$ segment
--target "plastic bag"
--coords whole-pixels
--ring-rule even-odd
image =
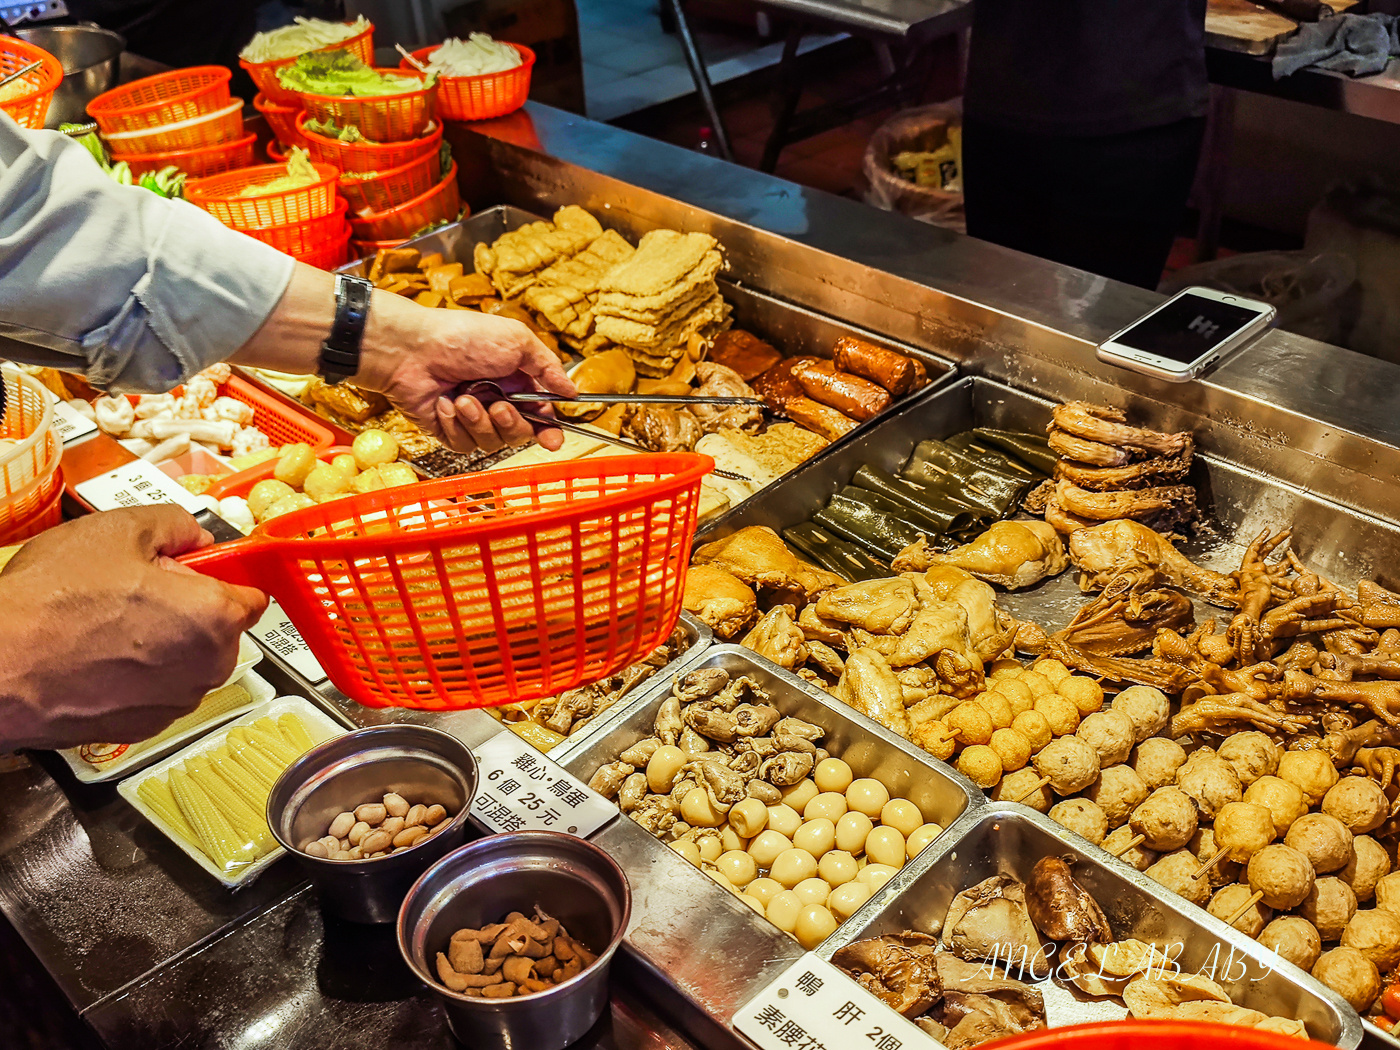
[[[871,136],[863,158],[863,171],[869,187],[865,195],[865,202],[883,210],[895,211],[930,224],[966,233],[966,226],[962,193],[938,188],[920,186],[899,174],[891,160],[894,155],[905,151],[934,152],[948,144],[950,127],[961,127],[961,102],[955,101],[903,111],[893,116]]]

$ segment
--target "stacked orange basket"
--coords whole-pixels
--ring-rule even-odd
[[[185,187],[186,198],[229,226],[279,248],[298,259],[328,270],[344,263],[351,232],[344,218],[346,203],[336,192],[337,170],[330,165],[314,163],[315,182],[295,188],[248,194],[250,189],[282,179],[288,172],[283,164],[262,165],[191,181]]]
[[[296,146],[305,149],[308,144],[297,128],[297,122],[303,112],[299,100],[291,104],[286,104],[272,100],[260,92],[253,100],[254,108],[263,116],[278,143],[285,147]]]
[[[250,62],[240,58],[240,64],[249,74],[260,93],[265,105],[274,105],[294,108],[294,112],[303,108],[299,96],[282,85],[277,75],[278,70],[294,64],[299,56],[294,56],[263,62]],[[374,61],[373,25],[369,24],[365,30],[344,40],[315,49],[319,51],[345,50],[352,53],[368,66]],[[279,133],[279,139],[285,145],[296,144],[283,139]]]
[[[0,38],[0,79],[38,62],[42,64],[0,89],[0,108],[24,128],[42,129],[55,91],[63,79],[62,65],[53,55],[23,40],[7,36]]]
[[[511,69],[472,76],[439,76],[438,111],[442,120],[469,121],[489,119],[506,115],[522,107],[528,97],[532,68],[537,57],[530,48],[517,44],[509,44],[520,54],[521,64]],[[412,53],[412,61],[406,58],[401,61],[401,70],[412,70],[428,65],[439,45],[432,45]]]
[[[203,66],[177,70],[134,81],[98,96],[87,106],[115,160],[125,160],[137,174],[173,165],[192,176],[200,177],[252,164],[255,136],[244,134],[243,101],[229,96],[230,71],[221,67]]]
[[[331,121],[342,127],[354,125],[364,138],[376,143],[394,143],[418,138],[426,133],[435,116],[437,87],[424,74],[414,70],[376,69],[379,74],[421,81],[421,87],[394,94],[367,96],[341,95],[335,96],[306,93],[298,93],[309,120]]]
[[[5,389],[6,412],[0,423],[0,439],[6,439],[0,447],[0,546],[26,540],[61,521],[62,472],[59,465],[62,447],[52,424],[51,398],[39,382],[10,366],[0,372]]]
[[[314,118],[303,112],[295,122],[296,132],[304,141],[312,159],[336,166],[343,172],[377,172],[390,170],[426,155],[437,155],[442,142],[442,127],[435,123],[426,128],[421,136],[399,141],[345,141],[315,132],[306,127],[306,122]]]
[[[350,220],[354,238],[360,242],[372,242],[408,239],[422,229],[456,220],[463,209],[457,182],[457,166],[454,161],[442,179],[425,193],[383,211],[361,212]]]

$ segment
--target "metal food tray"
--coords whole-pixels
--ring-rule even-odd
[[[1340,996],[1250,938],[1166,890],[1141,873],[1062,828],[1047,817],[1017,804],[974,808],[893,879],[896,892],[868,903],[817,950],[827,960],[844,945],[865,938],[904,931],[939,932],[953,895],[999,873],[1027,883],[1036,861],[1057,856],[1070,860],[1075,877],[1103,908],[1116,939],[1134,938],[1167,948],[1185,973],[1201,972],[1221,985],[1237,1005],[1303,1021],[1313,1039],[1351,1050],[1362,1038],[1361,1020]],[[1048,1027],[1123,1019],[1128,1010],[1117,998],[1097,999],[1052,978],[1029,982],[1044,995]],[[1058,954],[1049,961],[1058,967]]]

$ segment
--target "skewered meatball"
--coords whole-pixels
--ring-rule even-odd
[[[1193,903],[1204,906],[1210,897],[1210,890],[1207,880],[1192,878],[1199,865],[1194,856],[1187,850],[1182,849],[1175,852],[1167,853],[1145,871],[1146,876]]]
[[[1243,791],[1240,781],[1231,765],[1217,756],[1212,755],[1198,761],[1188,760],[1177,773],[1177,785],[1194,800],[1204,816],[1214,819],[1227,803],[1242,801]]]
[[[1214,824],[1215,838],[1219,848],[1228,848],[1227,859],[1235,863],[1246,864],[1253,855],[1274,841],[1275,829],[1271,812],[1263,806],[1243,801],[1228,803],[1221,811]]]
[[[1309,813],[1299,818],[1290,828],[1285,838],[1285,843],[1307,856],[1315,871],[1320,874],[1330,873],[1343,868],[1354,858],[1353,836],[1341,822],[1334,817],[1323,813]]]
[[[1384,792],[1376,782],[1366,777],[1349,776],[1339,780],[1326,794],[1322,801],[1322,811],[1337,818],[1355,835],[1371,831],[1385,822],[1389,811],[1389,801]]]
[[[1324,942],[1338,941],[1356,912],[1357,904],[1355,896],[1350,887],[1334,875],[1316,879],[1312,889],[1299,908],[1299,913],[1316,927]]]
[[[1048,817],[1097,846],[1105,840],[1108,828],[1108,822],[1103,810],[1097,804],[1087,799],[1077,798],[1063,801],[1054,806],[1049,812]]]
[[[1134,686],[1119,692],[1109,708],[1127,715],[1134,727],[1136,741],[1140,744],[1163,730],[1170,720],[1170,702],[1164,693],[1150,686]]]
[[[1218,750],[1219,757],[1230,763],[1242,785],[1247,787],[1262,776],[1276,774],[1282,751],[1265,733],[1255,731],[1237,734],[1224,741]]]
[[[1253,938],[1258,937],[1272,916],[1272,910],[1257,900],[1241,911],[1253,895],[1248,886],[1234,883],[1219,889],[1211,898],[1207,906],[1207,911],[1223,921],[1228,921],[1239,913],[1231,925]]]
[[[1305,919],[1294,916],[1284,916],[1271,921],[1258,938],[1259,942],[1289,962],[1305,971],[1311,971],[1321,954],[1321,939],[1315,927]]]
[[[1125,824],[1134,810],[1145,801],[1149,794],[1148,788],[1137,773],[1129,765],[1121,764],[1101,769],[1099,776],[1086,791],[1087,797],[1094,801],[1104,812],[1110,828],[1117,828]]]
[[[1296,785],[1302,789],[1309,806],[1316,806],[1331,788],[1337,783],[1339,776],[1330,756],[1325,752],[1317,748],[1285,752],[1280,758],[1277,774],[1280,778]]]
[[[1101,767],[1116,765],[1126,761],[1135,743],[1134,725],[1127,715],[1120,711],[1111,710],[1095,712],[1084,718],[1075,734],[1098,752]]]
[[[1356,912],[1341,935],[1342,946],[1355,948],[1368,958],[1383,973],[1387,973],[1400,964],[1400,917],[1385,910],[1376,908]]]
[[[1290,910],[1303,902],[1312,890],[1315,882],[1315,873],[1304,855],[1288,846],[1276,842],[1255,853],[1248,864],[1247,875],[1252,890],[1263,893],[1263,902],[1278,910]]]
[[[1125,825],[1116,829],[1108,835],[1102,844],[1102,848],[1138,870],[1144,872],[1159,859],[1159,854],[1140,843],[1130,847],[1126,845],[1138,836],[1129,826]]]
[[[1307,812],[1307,804],[1302,789],[1295,784],[1274,776],[1263,776],[1244,792],[1243,800],[1268,808],[1272,813],[1277,836],[1283,837],[1294,822]]]
[[[1353,838],[1353,859],[1337,874],[1351,886],[1360,902],[1370,901],[1374,896],[1377,883],[1390,872],[1391,865],[1388,853],[1375,839],[1367,835],[1360,835]]]
[[[1149,848],[1162,852],[1177,850],[1188,844],[1198,827],[1198,814],[1196,806],[1189,796],[1176,787],[1164,787],[1156,790],[1130,816],[1130,825],[1135,833],[1143,835],[1145,843]],[[1198,880],[1204,889],[1207,885],[1203,880]]]
[[[1358,1011],[1364,1014],[1381,992],[1381,977],[1374,964],[1355,948],[1339,947],[1323,954],[1312,969],[1312,975],[1340,995]]]
[[[1097,777],[1101,769],[1097,751],[1075,735],[1066,735],[1053,740],[1033,758],[1034,768],[1040,776],[1048,778],[1051,788],[1061,796],[1071,795],[1089,786]]]
[[[1202,865],[1211,864],[1211,867],[1200,875],[1200,879],[1206,879],[1213,890],[1225,885],[1238,881],[1242,864],[1225,858],[1216,859],[1221,847],[1216,828],[1209,825],[1201,825],[1187,847]]]
[[[1018,802],[1046,814],[1052,806],[1052,797],[1048,787],[1040,784],[1041,777],[1033,768],[1025,768],[1006,775],[994,791],[992,797],[998,801]]]
[[[1181,745],[1170,739],[1154,737],[1141,742],[1137,747],[1133,764],[1136,771],[1150,790],[1174,784],[1178,770],[1188,757]]]

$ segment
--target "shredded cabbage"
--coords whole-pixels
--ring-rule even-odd
[[[371,28],[371,23],[362,15],[349,24],[297,17],[294,24],[256,34],[240,53],[240,57],[253,64],[294,57],[340,43]]]
[[[311,185],[319,181],[320,177],[305,151],[297,147],[293,147],[288,151],[285,175],[263,183],[256,184],[246,187],[235,196],[241,198],[254,197],[285,192]]]
[[[466,42],[457,38],[450,38],[428,56],[429,70],[441,76],[463,77],[502,72],[522,65],[522,57],[513,45],[495,40],[488,34],[473,32]]]

